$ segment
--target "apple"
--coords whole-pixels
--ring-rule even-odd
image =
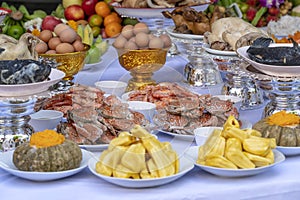
[[[62,21],[58,18],[51,15],[49,15],[45,17],[42,22],[41,27],[42,30],[47,30],[54,31],[55,26],[58,24],[62,23]]]
[[[81,3],[82,8],[87,16],[90,16],[96,13],[95,10],[95,5],[97,4],[98,0],[83,0],[82,5]]]
[[[64,8],[66,8],[71,5],[81,5],[82,4],[82,0],[62,0],[62,4]]]
[[[64,14],[66,19],[69,20],[75,20],[73,21],[83,20],[85,18],[85,14],[84,11],[80,5],[72,5],[70,6],[69,6],[65,9]]]

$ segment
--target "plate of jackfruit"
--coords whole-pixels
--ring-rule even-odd
[[[277,165],[285,160],[285,156],[279,151],[274,149],[272,151],[274,155],[274,163],[260,167],[248,168],[240,169],[242,168],[230,168],[226,167],[225,163],[223,164],[222,158],[220,159],[217,157],[212,157],[212,161],[217,163],[216,164],[220,166],[216,167],[210,166],[203,164],[198,164],[197,159],[198,161],[198,152],[200,147],[198,146],[193,146],[188,149],[185,153],[186,155],[194,161],[195,165],[205,171],[214,175],[220,176],[223,177],[244,177],[256,175],[264,172],[267,171],[276,165]]]
[[[137,125],[128,132],[122,132],[110,142],[108,149],[102,152],[99,158],[90,158],[88,166],[90,171],[98,177],[110,183],[129,188],[143,188],[159,186],[172,182],[180,178],[194,168],[194,163],[190,159],[183,156],[179,157],[175,150],[174,151],[170,142],[160,142],[157,138],[140,126]]]
[[[261,133],[259,131],[252,129],[241,129],[237,120],[233,116],[229,116],[222,128],[216,128],[207,138],[203,145],[192,147],[184,153],[193,160],[196,166],[212,174],[225,177],[239,177],[255,175],[266,171],[272,167],[284,161],[285,157],[280,151],[276,150],[276,143],[275,138],[265,138],[261,137]]]

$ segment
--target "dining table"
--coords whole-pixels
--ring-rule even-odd
[[[87,167],[80,172],[69,177],[50,181],[34,181],[20,178],[0,169],[0,200],[16,200],[20,199],[29,200],[63,200],[70,199],[74,200],[95,199],[118,199],[126,200],[141,199],[146,200],[150,199],[171,200],[215,200],[219,199],[224,200],[247,200],[251,199],[260,200],[284,200],[282,199],[296,200],[300,199],[300,174],[298,170],[300,169],[300,157],[296,155],[294,156],[287,156],[283,162],[273,167],[262,173],[256,175],[243,177],[227,177],[217,176],[209,173],[196,166],[186,174],[180,178],[172,182],[154,187],[138,188],[133,188],[116,185],[108,182],[94,175]],[[94,86],[94,83],[101,80],[119,80],[127,82],[131,77],[130,73],[120,66],[117,52],[111,44],[113,40],[109,40],[110,45],[107,51],[101,58],[99,63],[86,65],[74,78],[73,82],[79,84]],[[153,78],[156,82],[175,82],[182,83],[185,79],[183,72],[185,66],[188,62],[187,56],[179,53],[178,55],[168,56],[165,65],[159,70],[154,73]],[[169,141],[180,157],[184,156],[186,151],[191,147],[196,145],[194,139],[190,140],[184,140],[180,137],[169,135],[162,132],[157,132],[156,135],[160,141]],[[262,118],[262,114],[264,110],[264,105],[257,108],[239,111],[240,118],[254,124]],[[196,92],[203,93],[210,93],[210,88],[202,88]],[[102,151],[91,151],[94,156],[99,157]],[[213,91],[215,94],[219,91]]]

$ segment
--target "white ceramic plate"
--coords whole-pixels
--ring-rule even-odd
[[[237,52],[241,57],[255,68],[264,73],[269,74],[267,75],[282,76],[300,76],[300,66],[285,66],[269,65],[256,62],[250,59],[248,55],[247,51],[250,46],[246,46],[237,49]],[[285,46],[292,46],[292,44],[271,44],[270,46],[272,47]]]
[[[0,96],[22,96],[35,94],[41,92],[48,90],[48,88],[58,82],[64,78],[65,74],[65,73],[59,70],[55,69],[51,69],[51,74],[50,72],[49,79],[51,80],[48,80],[41,82],[27,84],[9,85],[0,85]]]
[[[79,144],[80,148],[84,149],[88,151],[102,151],[108,148],[109,144],[99,144],[97,145],[80,145]]]
[[[300,147],[291,147],[277,146],[276,149],[281,152],[286,156],[291,156],[300,155]]]
[[[24,171],[18,170],[15,166],[12,161],[13,153],[15,151],[9,151],[2,153],[0,153],[0,166],[1,168],[9,173],[22,178],[34,181],[49,181],[64,178],[75,174],[78,173],[84,169],[88,164],[89,159],[92,158],[92,154],[89,152],[85,150],[81,150],[82,152],[82,161],[79,167],[75,169],[57,172],[34,172]]]
[[[100,174],[95,171],[95,167],[97,162],[97,159],[93,158],[91,158],[88,165],[89,169],[92,173],[98,177],[103,179],[108,182],[114,184],[124,187],[131,188],[142,188],[153,187],[163,185],[169,183],[178,179],[183,176],[187,173],[194,168],[194,166],[193,162],[189,159],[183,156],[180,159],[180,168],[179,173],[176,174],[171,176],[161,178],[145,179],[134,179],[120,178],[110,177]]]
[[[174,26],[170,26],[166,28],[166,32],[170,35],[174,37],[175,37],[183,39],[187,39],[202,40],[204,36],[202,35],[188,34],[178,33],[174,32]]]
[[[113,4],[114,8],[120,15],[129,17],[138,18],[160,18],[165,17],[162,15],[162,11],[167,11],[171,12],[176,8],[129,8],[121,7],[117,4]],[[200,11],[204,11],[208,7],[210,2],[208,0],[206,4],[204,4],[196,6],[192,6],[192,8],[193,8],[199,12]]]
[[[198,150],[199,146],[193,146],[188,149],[185,153],[185,154],[193,160],[195,165],[205,171],[218,176],[227,177],[243,177],[256,175],[264,172],[269,170],[273,167],[279,164],[285,160],[285,156],[279,151],[275,150],[273,150],[275,158],[275,162],[272,164],[267,166],[255,168],[253,169],[229,169],[213,167],[202,165],[196,163],[198,156]]]
[[[212,49],[210,47],[208,44],[204,44],[203,47],[204,50],[209,53],[217,55],[230,56],[235,56],[238,54],[234,51],[224,51]]]
[[[179,134],[171,132],[170,132],[163,130],[159,130],[159,132],[165,133],[165,134],[176,137],[176,138],[185,140],[189,140],[195,137],[195,135],[187,135]],[[248,121],[246,120],[242,120],[242,119],[240,120],[242,124],[241,128],[244,129],[248,128],[252,128],[252,124]]]

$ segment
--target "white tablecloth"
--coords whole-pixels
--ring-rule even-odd
[[[17,199],[32,200],[62,200],[71,199],[76,200],[91,199],[120,199],[124,200],[143,199],[143,200],[150,199],[184,200],[195,199],[220,199],[224,200],[231,199],[249,199],[296,200],[300,199],[300,175],[298,171],[300,168],[300,158],[296,156],[287,158],[284,162],[279,165],[274,167],[269,171],[255,176],[240,178],[223,178],[209,174],[197,168],[195,168],[185,176],[174,182],[158,187],[142,189],[132,189],[120,187],[106,182],[92,174],[87,168],[83,171],[71,177],[54,181],[46,182],[36,182],[25,180],[9,174],[0,169],[0,200],[13,200]],[[85,69],[76,76],[75,82],[93,86],[95,81],[111,79],[118,80],[127,80],[131,77],[124,69],[119,66],[116,53],[111,47],[108,52],[103,56],[102,61],[96,68]],[[181,81],[182,77],[181,73],[186,62],[184,58],[180,57],[168,58],[167,65],[155,74],[155,78],[158,82],[163,81]],[[178,151],[183,151],[188,147],[193,144],[189,142],[185,143],[166,135],[159,133],[159,139],[165,141],[170,141]],[[241,111],[241,118],[246,119],[253,123],[257,122],[261,118],[262,108],[254,110]]]

